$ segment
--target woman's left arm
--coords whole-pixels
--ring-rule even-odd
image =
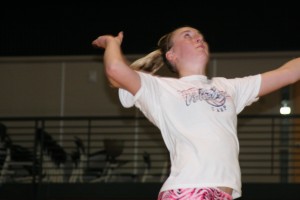
[[[261,87],[258,96],[260,97],[267,94],[277,90],[281,88],[294,83],[300,80],[300,58],[296,58],[289,61],[280,67],[274,70],[266,72],[261,75],[262,80],[261,81]]]

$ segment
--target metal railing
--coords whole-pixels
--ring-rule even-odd
[[[158,129],[143,117],[127,116],[118,117],[18,117],[0,118],[0,173],[0,183],[87,183],[110,182],[163,182],[169,173],[169,155]],[[238,135],[240,143],[240,164],[244,183],[300,183],[300,115],[291,115],[287,116],[277,115],[240,115],[238,123]]]

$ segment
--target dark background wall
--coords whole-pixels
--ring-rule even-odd
[[[257,51],[289,51],[300,50],[300,16],[296,1],[272,2],[246,3],[215,2],[201,1],[143,1],[134,2],[96,1],[81,3],[69,3],[21,5],[17,4],[3,7],[0,16],[0,56],[23,56],[56,55],[82,55],[97,54],[100,50],[93,49],[90,42],[102,34],[116,34],[120,31],[124,31],[125,37],[123,43],[124,53],[129,54],[144,53],[153,49],[160,36],[178,26],[185,25],[192,25],[201,30],[209,43],[212,52],[234,52]]]

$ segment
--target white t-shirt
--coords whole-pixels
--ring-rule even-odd
[[[141,72],[138,72],[141,78],[141,87],[134,97],[127,90],[119,89],[119,96],[121,103],[124,107],[131,107],[134,105],[141,110],[146,117],[155,125],[160,129],[162,136],[170,154],[171,168],[170,175],[163,185],[161,191],[179,188],[212,187],[228,187],[233,188],[233,198],[237,198],[241,196],[241,173],[238,159],[239,151],[239,144],[237,136],[237,115],[247,106],[258,100],[257,96],[259,91],[261,80],[261,76],[257,75],[240,78],[228,79],[220,77],[209,79],[205,76],[201,75],[195,75],[178,78],[160,77]]]

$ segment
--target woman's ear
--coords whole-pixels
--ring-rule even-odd
[[[166,54],[166,58],[171,64],[174,58],[174,55],[172,51],[169,50]]]

